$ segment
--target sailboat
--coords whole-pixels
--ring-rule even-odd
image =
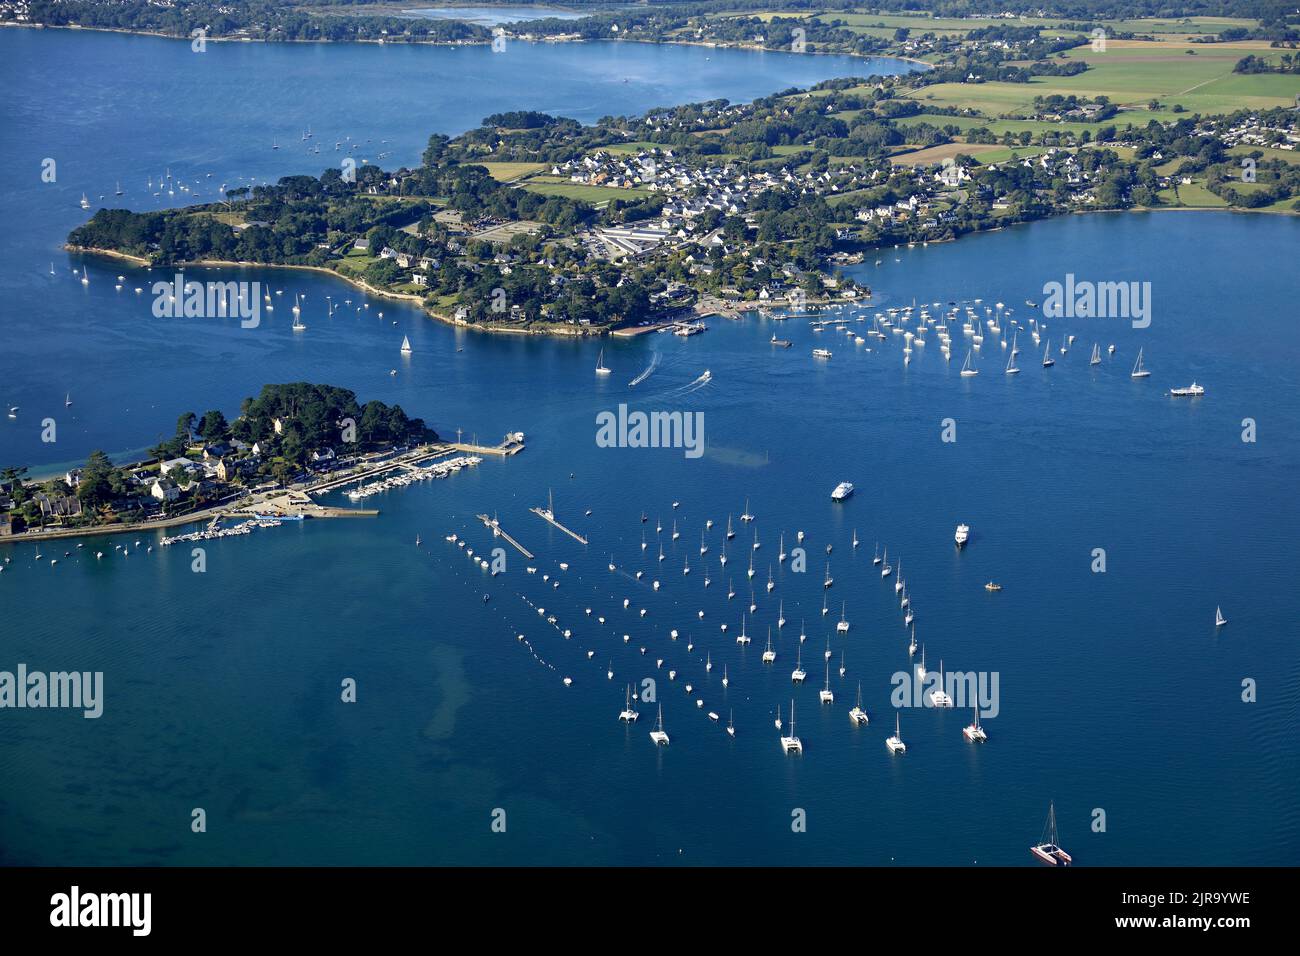
[[[650,733],[651,740],[657,745],[665,746],[669,744],[669,737],[663,729],[662,710],[662,705],[660,704],[658,710],[658,718],[654,729]]]
[[[850,625],[846,618],[846,602],[842,602],[842,613],[840,621],[837,624],[837,633],[846,633],[850,630]]]
[[[797,660],[796,667],[792,672],[792,682],[797,684],[802,683],[806,677],[806,673],[802,667],[801,660],[801,644],[797,654]]]
[[[1094,348],[1092,352],[1089,364],[1093,366],[1101,364],[1101,358],[1099,344],[1094,343]]]
[[[766,647],[762,655],[762,662],[766,664],[775,662],[776,654],[772,646],[771,637],[771,630],[769,625],[768,634]]]
[[[875,554],[873,558],[873,565],[879,565],[882,559],[881,559],[879,546],[877,541],[875,550]]]
[[[728,518],[726,531],[725,533],[728,540],[733,539],[735,533],[732,526],[732,517],[729,513]]]
[[[841,657],[841,661],[839,667],[838,672],[841,677],[845,676],[846,670],[845,660],[844,656],[844,652],[842,650]]]
[[[1053,801],[1049,805],[1049,814],[1040,843],[1030,848],[1030,852],[1044,864],[1054,866],[1069,866],[1072,862],[1071,856],[1059,847]]]
[[[1053,366],[1055,364],[1055,360],[1050,355],[1050,339],[1045,346],[1044,356],[1042,362],[1042,366],[1045,368]]]
[[[967,726],[963,729],[963,735],[968,741],[975,742],[987,742],[987,735],[979,721],[979,708],[977,704],[973,709],[974,716],[972,724]]]
[[[751,639],[746,632],[746,624],[747,620],[746,615],[742,612],[742,630],[736,639],[736,643],[742,645],[747,645],[751,643]]]
[[[701,556],[702,555],[706,554],[708,550],[708,547],[705,540],[705,534],[702,530],[701,537],[701,544],[699,552]]]
[[[783,749],[785,753],[802,753],[802,744],[795,732],[794,702],[792,698],[791,706],[790,729],[789,735],[784,735],[780,738]]]
[[[1226,624],[1227,620],[1223,615],[1220,607],[1216,606],[1215,623],[1217,628]]]
[[[400,351],[405,354],[408,354],[412,352],[412,348],[409,342],[409,337],[404,336]]]
[[[90,207],[90,202],[86,194],[83,191],[83,195],[80,201],[80,207],[84,210],[88,210]]]
[[[70,397],[70,393],[65,393],[65,407],[70,407],[72,404]]]
[[[978,374],[978,370],[971,367],[971,361],[972,353],[970,349],[968,349],[968,353],[960,373],[961,377],[971,377]]]
[[[834,584],[834,580],[829,571],[829,562],[827,562],[825,576],[823,585],[826,590]]]
[[[824,688],[819,693],[819,698],[822,704],[831,704],[834,700],[834,695],[829,686],[829,661],[826,662],[826,676]]]
[[[772,575],[772,569],[770,564],[769,567],[769,576],[768,581],[765,589],[769,592],[775,588],[775,584]]]
[[[598,355],[598,360],[596,365],[595,372],[598,375],[610,375],[611,370],[603,364],[603,348]]]
[[[906,750],[906,744],[902,741],[898,714],[896,711],[896,727],[895,734],[886,740],[886,746],[892,754],[904,753]]]
[[[120,180],[116,184],[115,195],[120,196],[125,194],[120,185]]]
[[[859,681],[857,693],[857,701],[855,705],[849,712],[849,717],[853,723],[861,725],[869,722],[868,716],[861,706],[861,684]]]
[[[625,703],[625,707],[619,715],[619,720],[626,723],[635,722],[640,714],[631,707],[631,685],[627,685]]]
[[[1130,377],[1135,379],[1149,377],[1150,372],[1143,367],[1143,348],[1140,348]]]
[[[745,509],[741,516],[742,522],[748,522],[753,521],[755,516],[749,512],[749,499],[746,497]]]
[[[776,717],[774,721],[774,725],[776,729],[780,730],[783,723],[780,714],[781,714],[779,704],[778,709]]]
[[[728,735],[734,738],[735,734],[734,723],[734,709],[729,710],[729,722],[727,728],[726,728]]]
[[[915,655],[917,647],[917,644],[915,638],[915,627],[912,626],[910,641],[908,651],[910,657]]]
[[[787,556],[787,554],[784,549],[783,536],[783,532],[781,532],[779,537],[778,556],[778,562],[783,563]]]
[[[1012,350],[1005,370],[1005,374],[1010,375],[1018,374],[1021,370],[1016,366],[1015,361],[1016,355],[1015,350]]]

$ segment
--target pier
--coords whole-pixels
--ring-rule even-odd
[[[533,559],[534,555],[503,529],[500,525],[498,520],[485,514],[479,514],[475,516],[487,527],[492,531],[494,536],[499,536],[503,538],[520,552],[527,559]]]
[[[531,512],[541,517],[553,526],[567,534],[583,545],[587,545],[588,541],[585,537],[570,529],[556,519],[554,515],[553,506],[553,502],[548,500],[548,508],[544,509],[537,507],[529,508]]]
[[[485,446],[476,444],[459,442],[449,443],[447,447],[453,451],[477,455],[491,455],[503,457],[512,456],[524,450],[525,446],[522,432],[509,434],[498,446]]]

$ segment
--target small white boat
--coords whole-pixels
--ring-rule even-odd
[[[822,704],[832,704],[834,701],[834,695],[829,686],[829,662],[826,663],[826,678],[824,688],[819,693],[819,699]]]
[[[1068,866],[1072,864],[1072,857],[1058,845],[1058,840],[1053,803],[1049,803],[1049,816],[1039,843],[1030,848],[1030,852],[1042,863],[1052,866]]]
[[[1198,397],[1205,394],[1205,388],[1193,382],[1190,386],[1171,388],[1169,394],[1173,397]]]
[[[906,752],[906,744],[902,741],[899,720],[899,716],[896,711],[896,727],[895,734],[886,739],[886,745],[892,755]]]
[[[405,354],[409,354],[413,351],[408,337],[404,336],[400,349],[401,352]]]
[[[974,716],[972,724],[966,726],[963,730],[963,736],[970,742],[987,742],[987,735],[980,723],[979,718],[979,708],[977,704],[973,709]]]
[[[790,729],[789,735],[783,735],[780,739],[784,752],[788,754],[793,753],[802,753],[802,744],[795,731],[794,702],[792,698],[791,706]]]
[[[969,535],[969,526],[963,523],[959,523],[956,528],[954,539],[958,548],[963,547],[967,542]]]
[[[862,707],[861,692],[861,684],[859,681],[858,688],[856,705],[849,711],[849,717],[854,724],[861,725],[867,724],[869,721],[868,715]]]
[[[669,737],[663,729],[662,710],[662,705],[659,705],[657,723],[656,721],[655,729],[650,732],[650,738],[657,746],[665,746],[669,744]]]
[[[1130,377],[1135,379],[1149,377],[1151,373],[1143,365],[1143,348],[1140,348]]]
[[[598,355],[598,361],[594,372],[598,375],[609,375],[611,371],[609,368],[604,366],[603,361],[603,348]]]
[[[1216,606],[1215,621],[1216,627],[1220,627],[1228,623],[1226,619],[1221,612],[1221,608]]]
[[[631,685],[628,685],[626,694],[625,707],[619,715],[619,720],[626,723],[634,722],[638,719],[639,713],[631,706]]]

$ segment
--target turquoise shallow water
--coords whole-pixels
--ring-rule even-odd
[[[306,296],[307,335],[292,336],[286,309],[253,334],[232,323],[180,319],[163,329],[112,282],[144,285],[145,274],[95,262],[85,290],[59,257],[54,280],[44,274],[84,187],[69,177],[59,204],[19,181],[0,198],[32,225],[0,270],[6,340],[0,377],[25,414],[0,424],[0,458],[44,465],[151,442],[184,409],[227,408],[266,382],[311,377],[402,405],[444,432],[528,434],[523,455],[370,499],[378,519],[310,522],[207,544],[208,573],[191,574],[188,550],[141,551],[36,564],[33,545],[0,545],[0,667],[103,670],[108,700],[97,722],[69,712],[0,711],[0,860],[10,863],[1023,863],[1054,799],[1064,844],[1081,864],[1284,864],[1295,855],[1300,818],[1294,797],[1298,601],[1289,547],[1300,532],[1293,477],[1300,460],[1294,313],[1296,221],[1219,213],[1073,217],[947,244],[890,251],[856,269],[882,306],[976,298],[1009,303],[1024,320],[1046,281],[1080,278],[1152,282],[1151,328],[1110,320],[1051,320],[1051,333],[1075,332],[1076,345],[1047,372],[1022,338],[1021,376],[1002,376],[1005,354],[989,336],[974,380],[942,361],[932,339],[904,370],[897,341],[857,346],[804,320],[720,322],[688,341],[661,335],[606,344],[607,380],[592,375],[598,344],[476,336],[439,326],[392,302],[327,318],[323,297],[362,298],[326,276],[252,270],[248,276]],[[161,102],[197,97],[148,80],[149,64],[172,49],[160,41],[3,32],[0,42],[29,51],[24,76],[52,58],[110,56],[103,44],[154,43],[103,92],[47,90],[7,101],[0,155],[15,170],[46,155],[39,136],[15,133],[18,111],[110,187],[129,156],[148,156],[133,176],[167,163],[279,174],[305,158],[266,151],[273,103],[210,131],[201,115],[176,111],[164,142],[118,134]],[[968,712],[905,709],[907,756],[889,758],[890,676],[908,663],[896,596],[870,563],[877,540],[903,565],[930,667],[999,673],[1000,709],[981,748],[961,740]],[[623,402],[644,410],[704,412],[707,453],[596,447],[595,416]],[[511,551],[506,574],[490,580],[442,538],[455,530],[481,551],[495,543],[472,515],[487,510],[537,554],[533,576]],[[720,569],[721,526],[748,498],[757,522],[755,644],[737,647],[752,529],[740,528]],[[647,737],[650,704],[632,729],[617,723],[626,682],[655,676],[672,745],[656,752]],[[405,129],[399,155],[415,154],[430,123],[396,109],[345,125],[379,139]],[[660,47],[554,47],[536,53],[560,91],[575,55],[661,57]],[[325,61],[319,51],[246,46],[236,52],[263,75]],[[76,400],[56,448],[43,446],[24,428],[69,390]],[[804,757],[782,756],[771,716],[795,696]],[[586,550],[528,513],[553,488],[558,512],[592,539]],[[853,629],[832,639],[834,705],[819,705],[823,649],[843,601]],[[775,563],[778,533],[807,532],[808,574]],[[104,111],[91,150],[76,151],[67,110]],[[698,97],[686,60],[681,90],[638,88],[640,106]],[[781,600],[787,618],[771,668],[758,660]],[[1196,378],[1210,390],[1200,401],[1171,401],[1163,391]],[[855,729],[846,718],[860,680],[871,724]],[[789,683],[802,619],[807,684]],[[1091,371],[1086,358],[1094,339],[1118,352]],[[1143,383],[1127,376],[1138,346],[1154,375]],[[734,741],[704,715],[735,711]],[[957,521],[973,526],[965,553],[951,545]],[[843,478],[859,490],[838,506],[828,493]],[[358,703],[339,702],[342,678],[358,680]],[[821,615],[826,544],[835,581]],[[190,811],[207,809],[208,833],[189,832]],[[1259,702],[1241,703],[1242,679],[1258,681]],[[1095,547],[1107,549],[1107,574],[1089,572]],[[1244,417],[1258,420],[1258,442],[1239,440]],[[807,833],[790,832],[793,809],[807,811]],[[506,834],[490,832],[493,809],[506,810]],[[708,555],[698,555],[702,523],[712,517]],[[957,442],[940,441],[942,419],[956,421]],[[1094,809],[1106,811],[1106,833],[1090,832]],[[820,365],[808,353],[821,343],[836,354]],[[463,105],[463,127],[491,108]],[[567,641],[533,607],[574,631]],[[263,99],[291,93],[262,79]],[[157,99],[123,112],[130,95]],[[1232,622],[1214,631],[1216,603]],[[774,352],[773,332],[796,345]]]

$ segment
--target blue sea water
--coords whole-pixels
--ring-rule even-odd
[[[378,518],[304,523],[206,544],[207,572],[192,574],[188,548],[76,550],[66,544],[0,544],[0,668],[103,670],[107,702],[98,721],[67,711],[0,711],[0,860],[7,863],[316,864],[339,863],[1024,864],[1054,800],[1063,844],[1081,864],[1287,864],[1297,851],[1297,591],[1290,547],[1300,534],[1294,477],[1300,458],[1292,262],[1300,235],[1296,219],[1216,213],[1076,216],[929,247],[889,250],[848,271],[874,288],[874,308],[980,298],[1026,324],[1050,280],[1150,281],[1153,321],[1048,320],[1048,335],[1077,334],[1075,345],[1046,371],[1022,334],[1021,375],[1002,375],[1007,353],[987,335],[975,379],[957,376],[968,343],[955,328],[951,365],[932,338],[904,368],[898,338],[858,345],[801,317],[712,322],[706,335],[605,341],[606,379],[592,373],[600,343],[477,335],[435,324],[403,304],[371,301],[326,275],[246,269],[240,275],[304,297],[307,334],[292,335],[287,307],[251,331],[231,321],[153,319],[130,290],[156,277],[96,259],[83,288],[58,243],[83,215],[75,200],[182,168],[190,179],[268,177],[326,165],[297,138],[309,124],[320,142],[351,134],[413,162],[429,130],[457,131],[496,109],[531,106],[586,118],[719,95],[742,99],[813,78],[862,70],[859,62],[626,45],[525,48],[514,85],[482,80],[501,63],[469,50],[219,46],[240,67],[190,75],[188,46],[153,39],[0,31],[0,69],[24,91],[0,103],[1,204],[25,228],[6,231],[0,276],[0,403],[21,406],[17,420],[0,420],[0,461],[43,467],[152,443],[184,410],[227,409],[268,381],[319,380],[400,405],[446,434],[527,433],[524,454],[367,500]],[[929,667],[998,674],[999,710],[981,747],[961,739],[969,711],[901,710],[906,756],[890,758],[892,675],[910,668],[898,599],[870,561],[877,541],[908,582]],[[703,413],[707,451],[597,447],[596,416],[618,407]],[[537,555],[490,579],[443,537],[455,531],[480,553],[500,544],[473,518],[489,512]],[[654,703],[630,729],[617,722],[626,684],[653,677],[672,745],[656,750],[648,738]],[[771,719],[794,699],[804,755],[784,757]],[[558,516],[590,537],[585,549],[528,512],[553,492]],[[72,61],[103,69],[101,87],[65,86]],[[737,646],[753,552],[756,613],[744,623],[755,644]],[[775,559],[806,531],[807,573]],[[870,725],[855,728],[846,717],[860,683]],[[59,420],[58,443],[41,444],[35,423],[48,414]],[[818,704],[829,637],[834,705]],[[1175,401],[1166,389],[1197,380],[1206,397]],[[801,623],[806,684],[790,684]],[[737,522],[726,569],[718,564],[728,514]],[[43,157],[59,157],[58,184],[39,183]],[[959,520],[973,528],[963,553],[951,541]],[[843,479],[858,491],[839,505],[828,494]],[[1152,378],[1128,377],[1139,346]],[[340,702],[340,681],[357,680],[357,703]],[[190,832],[193,808],[207,810],[207,833]],[[1089,369],[1092,342],[1118,350]],[[778,661],[759,662],[770,625]],[[1258,441],[1242,442],[1243,419],[1256,420]],[[353,304],[327,318],[325,296]],[[852,629],[836,636],[841,602]]]

